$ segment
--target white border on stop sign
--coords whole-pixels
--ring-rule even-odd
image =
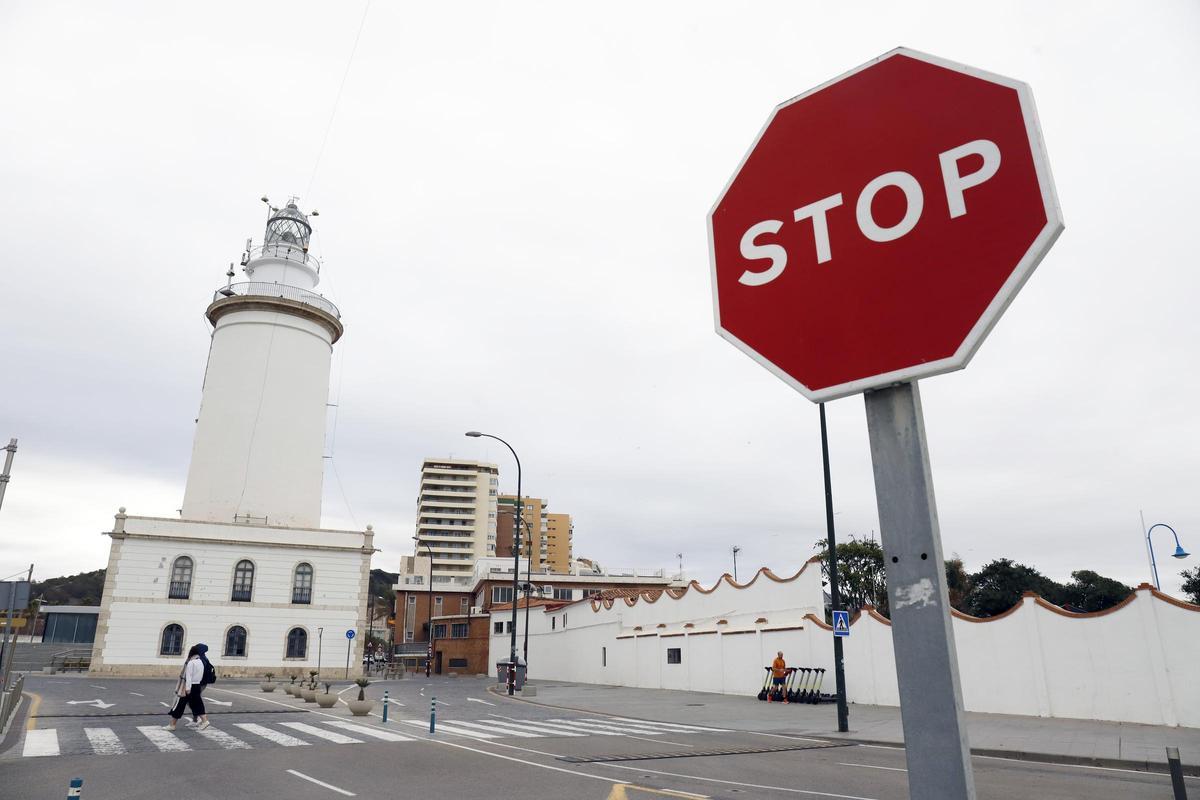
[[[907,48],[899,47],[780,104],[775,107],[718,197],[707,217],[707,221],[715,330],[718,334],[813,402],[823,402],[961,369],[968,364],[986,337],[1064,229],[1064,224],[1039,123],[1031,87],[1026,83]],[[721,326],[712,218],[733,183],[780,110],[898,54],[1012,88],[1017,91],[1047,220],[1045,225],[969,333],[953,356],[812,391],[769,361],[754,349]]]

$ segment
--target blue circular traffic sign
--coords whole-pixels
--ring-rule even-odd
[[[346,631],[346,638],[351,640],[355,638],[355,631],[352,629]]]

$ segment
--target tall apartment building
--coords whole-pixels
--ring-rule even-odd
[[[532,551],[532,569],[566,573],[570,571],[573,557],[573,524],[569,514],[547,512],[548,501],[534,497],[523,497],[523,523],[521,533],[521,558],[529,558]],[[500,557],[511,557],[513,544],[513,524],[515,519],[517,500],[515,495],[501,495],[499,499],[496,555]]]
[[[417,541],[415,553],[420,556],[431,556],[433,561],[433,584],[448,583],[454,579],[471,576],[476,560],[496,555],[498,480],[498,468],[494,464],[463,460],[426,458],[422,466],[416,530]]]

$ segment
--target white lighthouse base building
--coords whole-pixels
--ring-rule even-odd
[[[177,676],[185,653],[194,643],[207,643],[210,657],[222,676],[304,675],[320,666],[322,674],[342,675],[349,657],[351,669],[361,663],[364,637],[346,638],[346,631],[365,631],[373,531],[351,531],[273,527],[266,525],[127,516],[122,509],[115,519],[100,616],[98,621],[91,671],[94,675]]]

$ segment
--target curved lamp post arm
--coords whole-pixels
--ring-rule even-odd
[[[1187,558],[1190,554],[1182,548],[1177,532],[1169,525],[1164,523],[1155,523],[1148,528],[1146,532],[1146,539],[1150,554],[1155,587],[1161,590],[1161,586],[1158,573],[1151,535],[1153,530],[1160,527],[1165,528],[1170,531],[1174,538],[1176,545],[1176,549],[1172,556],[1180,559]]]

